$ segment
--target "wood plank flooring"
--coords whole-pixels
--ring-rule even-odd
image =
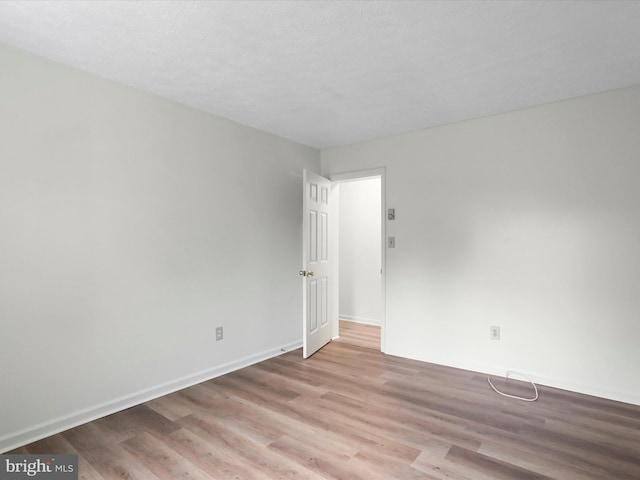
[[[339,327],[339,331],[340,337],[336,341],[366,348],[372,348],[380,351],[381,337],[380,326],[362,324],[350,321],[340,320]]]
[[[530,403],[500,397],[491,390],[484,375],[383,355],[377,350],[334,341],[306,361],[298,350],[41,440],[10,453],[79,453],[80,478],[93,479],[325,479],[538,480],[636,480],[640,478],[640,407],[540,386],[540,400]],[[528,392],[526,384],[495,379],[496,385],[516,393]]]

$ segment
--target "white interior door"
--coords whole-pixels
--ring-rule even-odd
[[[309,171],[304,170],[303,176],[304,186],[303,213],[303,270],[299,272],[303,277],[303,357],[307,358],[329,342],[332,338],[333,326],[333,302],[332,293],[334,289],[332,278],[333,258],[335,254],[330,244],[330,236],[332,225],[331,181]]]

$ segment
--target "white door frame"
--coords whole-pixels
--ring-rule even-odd
[[[333,174],[328,177],[331,182],[339,184],[340,182],[364,179],[375,177],[380,177],[381,181],[381,267],[382,271],[381,278],[381,352],[385,353],[386,349],[385,345],[386,319],[386,224],[387,220],[386,213],[386,170],[384,167]],[[339,276],[335,274],[334,287],[333,296],[336,308],[339,303]],[[333,326],[334,329],[333,336],[335,338],[339,336],[339,323],[337,320]],[[339,219],[335,216],[335,221],[339,223]]]

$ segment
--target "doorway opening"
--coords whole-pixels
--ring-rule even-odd
[[[336,328],[336,340],[363,347],[384,351],[384,316],[385,312],[384,291],[384,225],[384,171],[373,171],[331,176],[331,180],[338,184],[339,289],[338,296],[338,308],[339,324]]]

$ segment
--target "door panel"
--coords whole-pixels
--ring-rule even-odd
[[[307,358],[331,340],[332,333],[331,310],[332,301],[331,294],[331,284],[332,254],[329,243],[329,238],[331,218],[330,208],[331,196],[331,182],[317,174],[304,170],[303,227],[303,269],[301,273],[303,277],[303,357]]]

